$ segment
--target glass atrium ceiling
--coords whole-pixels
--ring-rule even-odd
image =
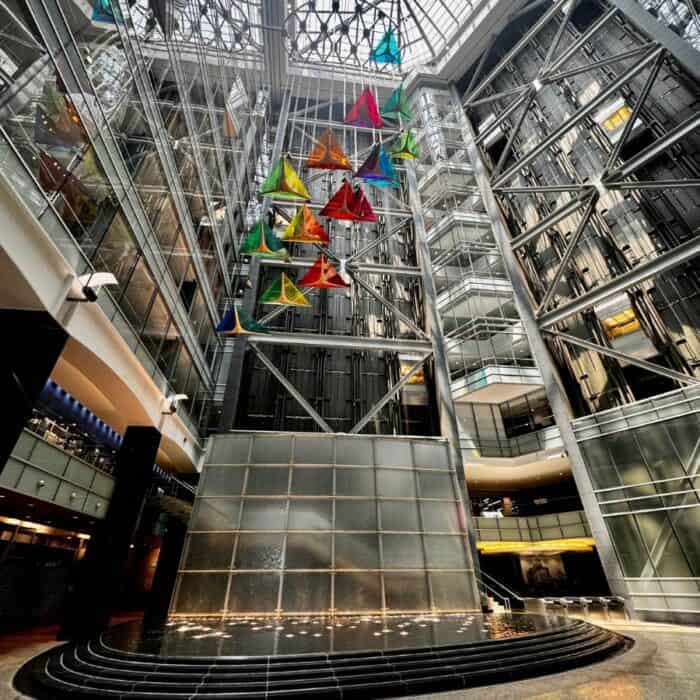
[[[369,62],[370,51],[390,29],[394,31],[401,49],[404,69],[436,60],[480,0],[299,0],[279,1],[284,17],[283,26],[269,18],[261,1],[249,0],[136,0],[129,10],[142,39],[152,42],[161,42],[165,39],[192,43],[214,50],[238,54],[262,54],[264,41],[284,40],[286,48],[293,61],[367,67],[392,71],[392,66],[378,66]]]

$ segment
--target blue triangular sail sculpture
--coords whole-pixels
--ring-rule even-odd
[[[378,44],[372,50],[369,59],[375,63],[382,64],[401,65],[401,54],[397,39],[393,29],[388,29]]]

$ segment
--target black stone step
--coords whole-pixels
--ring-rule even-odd
[[[516,638],[438,647],[355,653],[308,655],[270,659],[255,657],[200,659],[121,653],[102,643],[70,644],[52,649],[26,664],[15,680],[20,691],[41,700],[116,698],[120,700],[172,700],[214,698],[262,700],[304,698],[344,700],[390,697],[476,686],[557,672],[600,660],[624,649],[627,642],[624,637],[581,621],[548,631]]]

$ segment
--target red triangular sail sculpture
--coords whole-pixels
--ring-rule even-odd
[[[301,286],[317,288],[340,288],[349,286],[337,272],[335,268],[327,259],[325,255],[321,254],[310,269],[298,283]]]
[[[353,199],[351,209],[355,217],[354,221],[363,222],[376,222],[377,218],[367,198],[361,188],[358,185],[353,192]]]
[[[383,125],[376,102],[369,88],[365,88],[345,118],[345,123],[356,126],[371,128],[381,128]]]
[[[342,220],[357,222],[374,222],[377,220],[371,206],[364,193],[358,186],[353,189],[348,181],[344,179],[341,187],[333,196],[321,211],[318,216]]]
[[[352,207],[354,193],[350,184],[345,178],[340,188],[327,203],[320,212],[318,216],[342,220],[356,221],[356,216],[353,214]]]

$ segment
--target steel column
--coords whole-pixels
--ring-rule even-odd
[[[472,126],[465,115],[463,126],[463,135],[468,155],[472,163],[485,208],[491,220],[493,234],[502,256],[504,266],[512,284],[515,303],[534,359],[542,377],[545,391],[571,464],[573,474],[601,559],[609,584],[614,593],[625,597],[629,610],[633,614],[633,606],[627,585],[599,506],[582,452],[573,431],[571,407],[562,386],[554,363],[543,337],[534,313],[534,304],[518,260],[512,247],[508,229],[491,187],[489,175],[480,154]]]

